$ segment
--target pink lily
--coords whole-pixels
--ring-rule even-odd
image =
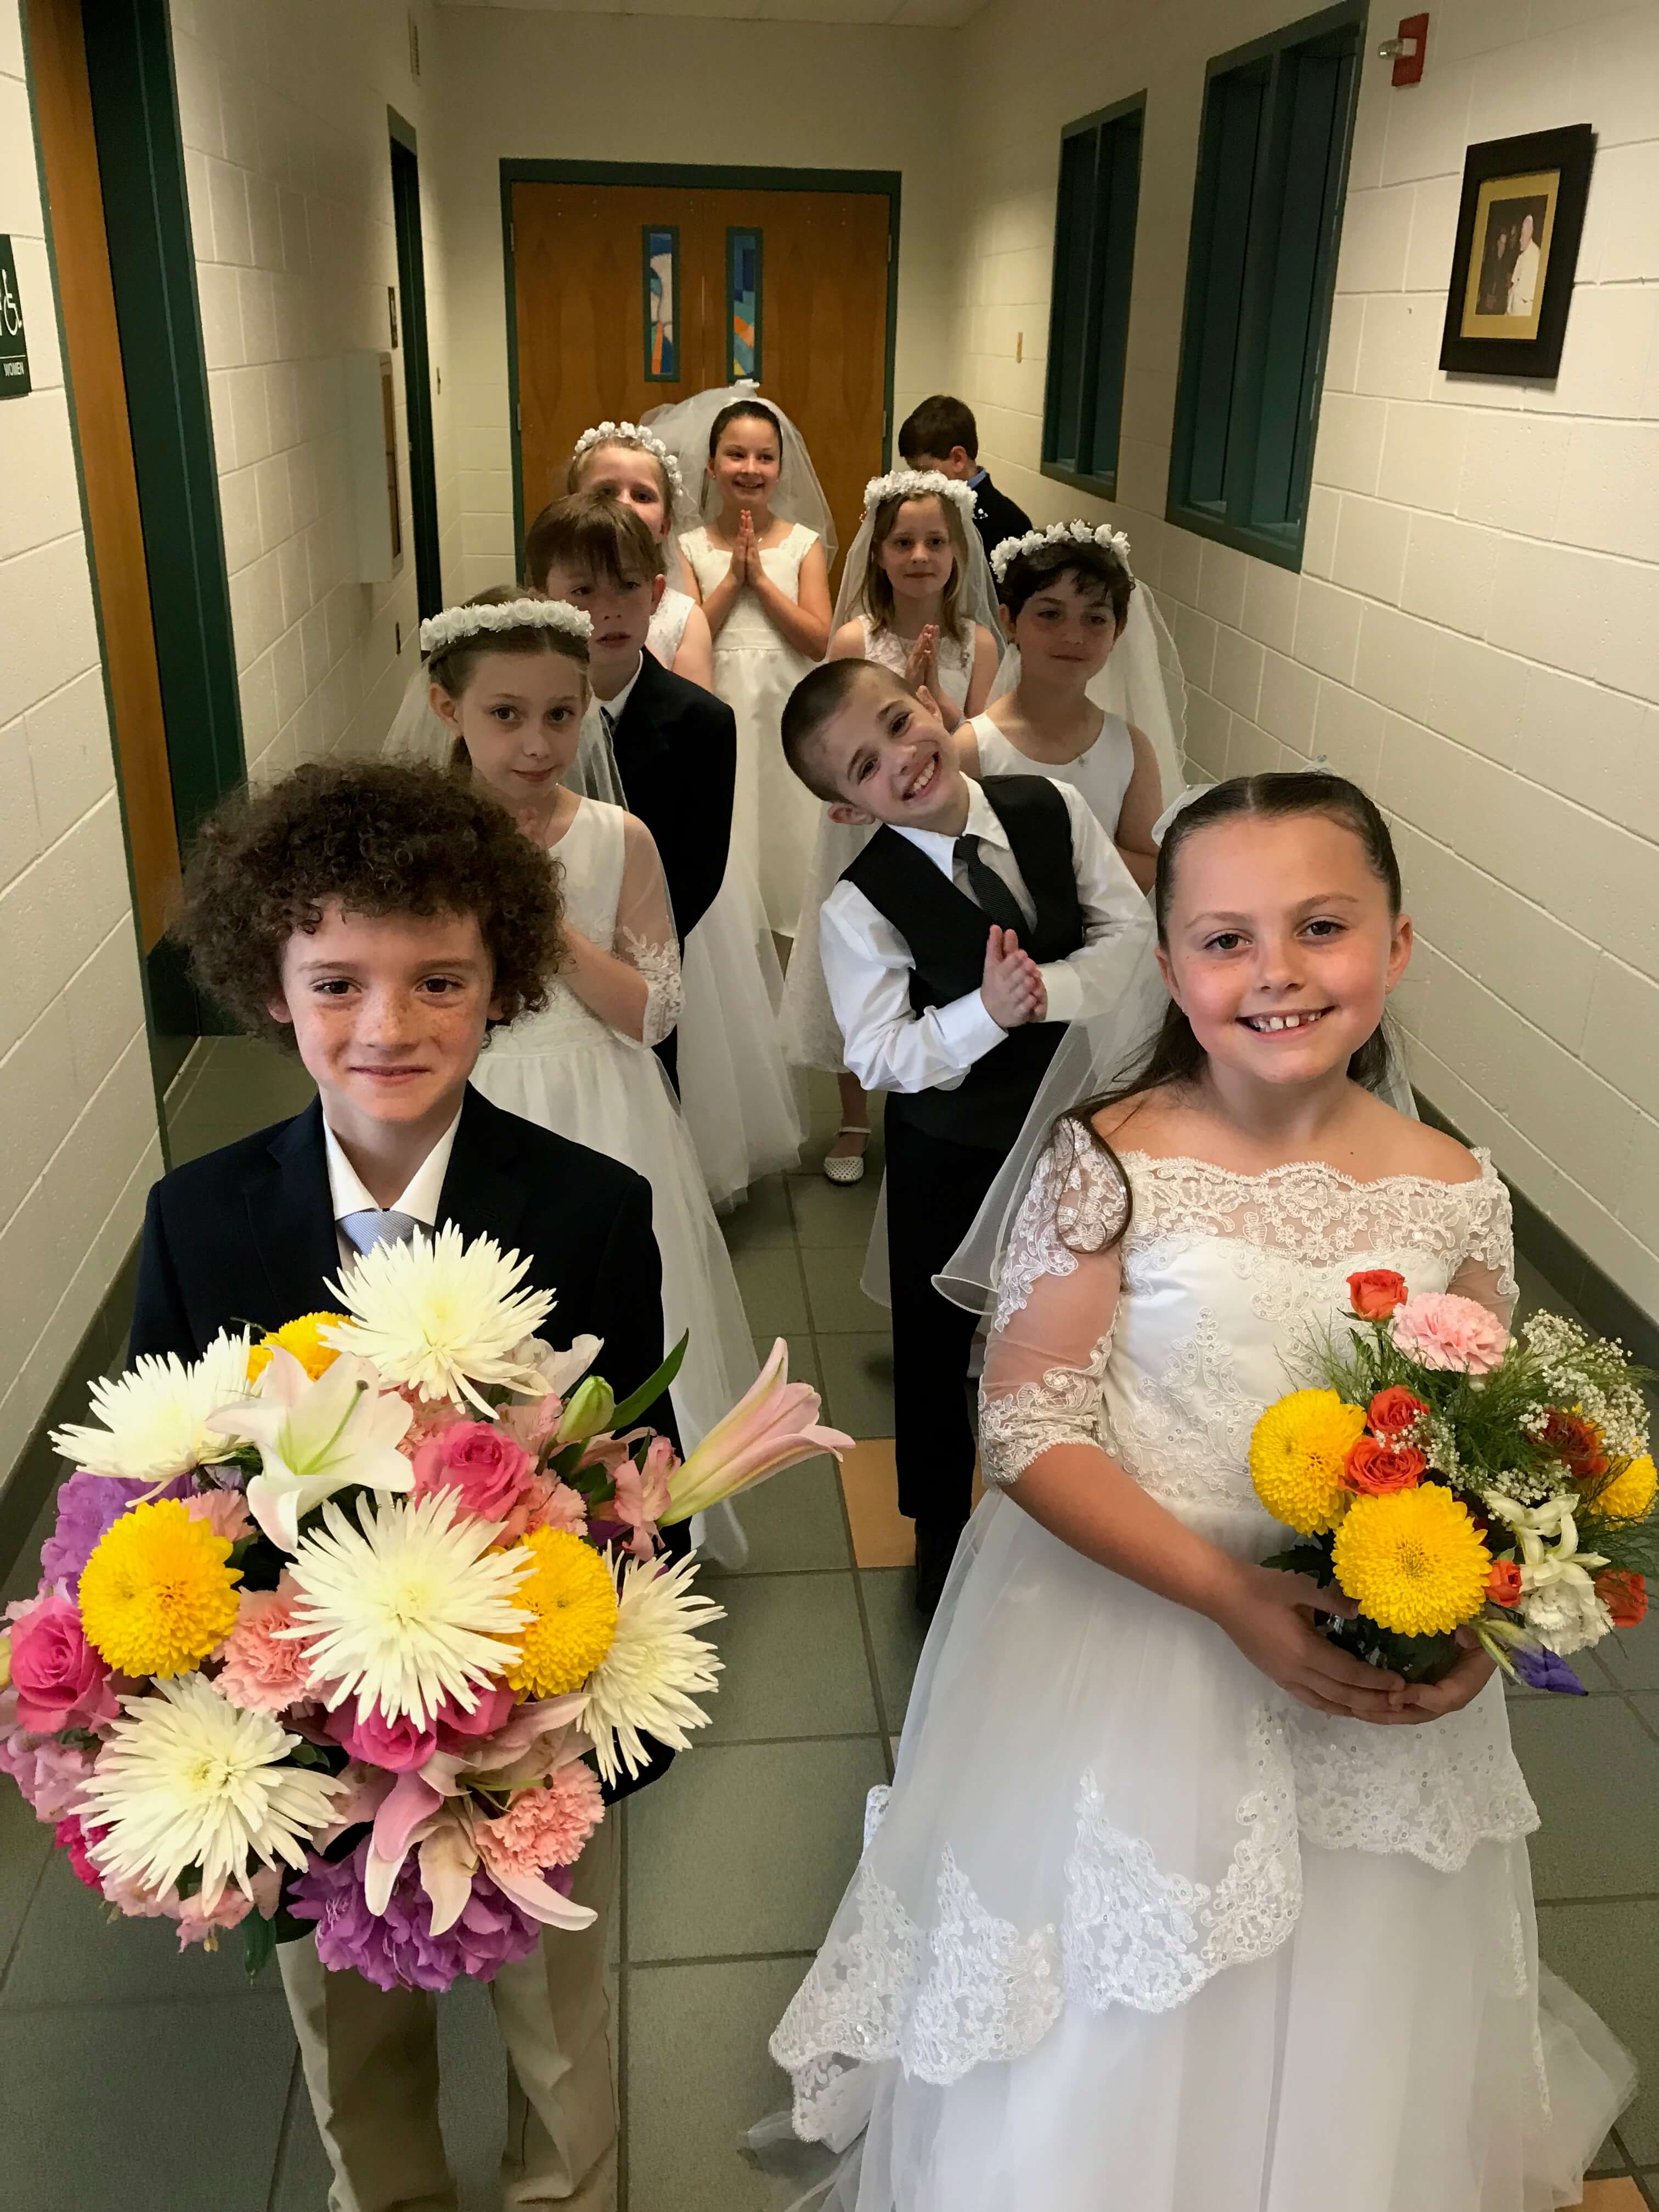
[[[787,1381],[787,1344],[780,1337],[755,1383],[734,1408],[716,1424],[679,1468],[669,1476],[670,1504],[659,1517],[661,1526],[679,1523],[787,1467],[824,1452],[838,1457],[854,1440],[836,1431],[817,1425],[822,1401],[811,1386]]]

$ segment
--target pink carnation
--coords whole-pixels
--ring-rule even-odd
[[[486,1521],[505,1522],[518,1506],[534,1474],[534,1462],[523,1447],[498,1425],[490,1421],[454,1422],[422,1443],[415,1453],[413,1496],[417,1499],[445,1488],[454,1492],[464,1510]]]
[[[549,1528],[585,1537],[587,1531],[587,1514],[586,1503],[580,1492],[561,1480],[545,1486],[545,1496],[538,1508],[532,1525]]]
[[[1395,1346],[1406,1356],[1429,1368],[1484,1376],[1499,1365],[1510,1341],[1507,1331],[1493,1315],[1475,1301],[1449,1293],[1428,1292],[1412,1297],[1395,1312],[1390,1328]]]
[[[217,1488],[192,1494],[183,1501],[191,1517],[206,1521],[215,1534],[234,1544],[252,1534],[253,1525],[242,1495],[238,1491]]]
[[[15,1692],[0,1697],[0,1772],[9,1773],[40,1820],[55,1823],[74,1812],[82,1785],[93,1770],[94,1759],[84,1748],[37,1736],[9,1723],[7,1707],[15,1721]]]
[[[480,1856],[487,1869],[521,1879],[538,1875],[549,1867],[573,1865],[604,1815],[605,1807],[597,1774],[582,1761],[573,1761],[556,1771],[544,1786],[520,1792],[502,1816],[478,1823],[475,1834]]]
[[[89,1847],[107,1832],[102,1827],[83,1828],[81,1819],[71,1814],[56,1824],[55,1842],[65,1852],[76,1879],[99,1896],[104,1895],[104,1883],[89,1855]]]
[[[224,1662],[215,1685],[230,1702],[248,1710],[276,1712],[309,1697],[310,1646],[304,1639],[287,1638],[280,1632],[291,1626],[297,1590],[289,1574],[284,1571],[275,1590],[240,1593],[238,1620],[222,1650]]]

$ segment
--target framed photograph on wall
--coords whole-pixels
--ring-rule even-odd
[[[1594,150],[1593,128],[1588,124],[1488,142],[1468,149],[1439,367],[1451,372],[1531,379],[1552,378],[1558,373],[1582,232]]]

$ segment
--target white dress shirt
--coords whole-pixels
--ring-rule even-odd
[[[866,1089],[908,1092],[957,1087],[973,1065],[1001,1042],[1006,1033],[987,1009],[979,988],[917,1015],[909,1000],[912,956],[904,938],[855,885],[842,879],[820,908],[820,940],[825,979],[842,1036],[847,1066]],[[1071,820],[1073,861],[1084,926],[1084,944],[1064,961],[1041,963],[1050,1024],[1086,1020],[1107,1010],[1121,978],[1123,933],[1132,933],[1148,958],[1155,937],[1148,902],[1080,793],[1055,783]],[[969,813],[963,833],[980,839],[980,857],[1005,884],[1030,922],[1036,910],[1002,824],[978,782],[969,782]],[[966,871],[956,860],[955,836],[894,827],[970,899]]]
[[[342,1266],[349,1267],[358,1256],[357,1249],[338,1224],[349,1214],[366,1210],[380,1210],[378,1201],[368,1193],[325,1118],[324,1133],[331,1206]],[[430,1228],[436,1228],[441,1193],[460,1117],[460,1110],[429,1152],[404,1190],[387,1211],[398,1211]]]
[[[595,702],[608,717],[613,728],[622,717],[632,691],[637,683],[644,664],[644,653],[642,650],[634,672],[612,697],[600,700],[595,693]]]

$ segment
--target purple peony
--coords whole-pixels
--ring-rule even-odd
[[[70,1475],[59,1490],[55,1531],[41,1549],[40,1567],[42,1580],[49,1586],[64,1580],[76,1597],[81,1573],[104,1534],[132,1503],[150,1494],[154,1485],[143,1479],[103,1476],[80,1470]],[[178,1478],[156,1494],[162,1498],[182,1498],[191,1494],[192,1485],[189,1475]]]
[[[474,1873],[471,1899],[455,1924],[439,1937],[430,1934],[432,1907],[420,1881],[417,1856],[411,1853],[397,1878],[385,1915],[377,1918],[368,1907],[363,1884],[368,1844],[367,1838],[348,1858],[335,1863],[315,1860],[294,1886],[289,1906],[295,1918],[315,1921],[319,1960],[328,1970],[354,1970],[387,1991],[399,1985],[442,1991],[460,1978],[488,1982],[503,1965],[526,1958],[541,1937],[541,1924],[513,1904],[483,1872]]]
[[[1589,1694],[1575,1671],[1556,1654],[1546,1649],[1534,1649],[1523,1645],[1515,1647],[1512,1655],[1516,1674],[1528,1686],[1538,1690],[1576,1695]]]

